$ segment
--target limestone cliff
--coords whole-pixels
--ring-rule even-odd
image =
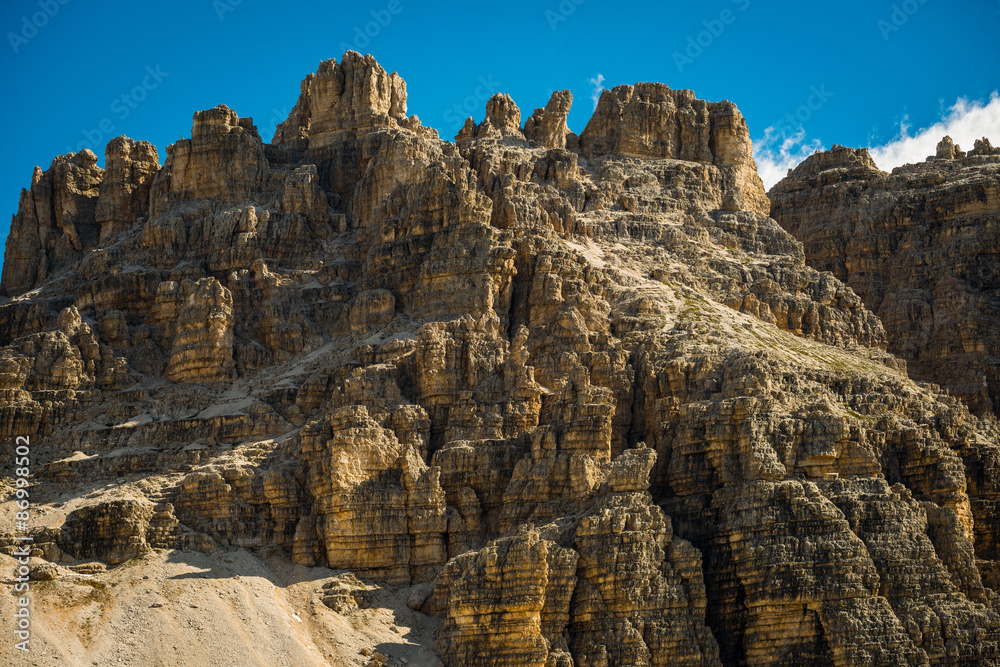
[[[807,265],[802,245],[770,218],[744,119],[730,102],[710,103],[654,83],[605,90],[592,120],[578,136],[565,123],[573,97],[563,90],[525,120],[513,99],[500,93],[448,143],[406,113],[406,84],[369,57],[350,52],[305,78],[294,110],[266,144],[250,120],[223,106],[194,114],[191,136],[170,146],[161,167],[143,142],[115,139],[103,173],[88,153],[58,157],[22,196],[4,266],[0,329],[0,425],[6,437],[32,436],[42,521],[33,527],[35,557],[57,564],[53,595],[71,574],[149,558],[158,549],[191,563],[214,551],[241,563],[243,549],[294,568],[294,585],[314,585],[311,612],[299,630],[326,647],[328,664],[399,664],[408,646],[420,643],[422,664],[563,667],[627,665],[1000,665],[1000,430],[939,389],[910,381],[882,324],[850,286]],[[401,597],[414,612],[425,616],[436,631],[378,643],[372,618]],[[99,649],[82,638],[63,648],[63,664],[90,664]],[[254,617],[239,606],[218,621],[255,637]],[[5,523],[0,551],[13,552],[13,523]]]
[[[1000,408],[1000,299],[996,288],[1000,269],[1000,151],[983,138],[967,154],[946,137],[927,161],[894,169],[890,175],[878,169],[865,149],[836,148],[810,157],[770,191],[773,218],[803,243],[808,263],[819,270],[829,271],[852,287],[870,309],[878,314],[887,331],[891,351],[907,361],[913,377],[938,384],[964,400],[978,414],[996,413]]]

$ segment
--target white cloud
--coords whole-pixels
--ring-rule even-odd
[[[987,102],[960,98],[946,111],[941,120],[912,134],[908,117],[901,122],[899,133],[894,139],[882,145],[868,147],[873,158],[880,169],[888,171],[908,163],[918,163],[935,154],[937,145],[944,136],[948,135],[967,152],[974,147],[974,141],[985,136],[1000,145],[1000,93],[995,91]],[[791,137],[772,126],[765,130],[764,137],[754,141],[754,154],[760,175],[767,190],[786,176],[788,171],[817,150],[824,150],[828,148],[820,139],[808,139],[802,127]]]
[[[596,77],[589,79],[589,81],[594,87],[591,96],[593,103],[594,110],[596,111],[601,92],[604,90],[603,84],[606,78],[599,72]]]
[[[799,128],[795,134],[788,136],[778,131],[773,127],[768,127],[763,138],[754,141],[754,155],[758,168],[758,172],[764,183],[765,189],[769,189],[787,175],[788,170],[792,169],[817,150],[823,150],[823,144],[817,139],[807,140],[804,128]]]
[[[899,135],[892,141],[884,145],[870,148],[872,156],[879,168],[888,171],[904,164],[921,162],[936,152],[936,146],[946,134],[966,151],[974,148],[974,141],[985,136],[994,142],[1000,142],[1000,95],[995,91],[987,103],[960,98],[947,112],[942,120],[911,135],[905,119],[901,125]]]

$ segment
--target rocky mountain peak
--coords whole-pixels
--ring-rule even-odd
[[[770,191],[772,217],[804,244],[807,261],[816,269],[827,270],[848,283],[879,316],[888,331],[891,350],[908,361],[913,376],[945,386],[979,413],[994,414],[1000,403],[1000,330],[995,324],[995,314],[1000,308],[991,279],[1000,269],[1000,154],[985,137],[976,141],[975,149],[966,153],[946,135],[938,145],[936,154],[923,162],[900,167],[887,174],[877,168],[866,150],[838,147],[810,156]]]
[[[517,105],[508,94],[497,93],[488,100],[486,106],[486,121],[502,135],[521,135],[521,112]]]
[[[190,627],[195,597],[220,641],[269,633],[302,650],[267,661],[389,664],[410,650],[410,664],[501,667],[995,664],[1000,658],[1000,443],[998,427],[938,386],[913,382],[939,358],[976,411],[989,408],[996,327],[990,268],[1000,157],[970,156],[881,173],[866,152],[840,148],[812,160],[772,192],[775,221],[753,161],[747,124],[735,106],[649,82],[607,90],[579,138],[565,124],[573,96],[561,90],[524,122],[512,97],[498,93],[451,143],[406,114],[406,85],[369,56],[349,52],[305,77],[294,110],[265,144],[251,121],[224,105],[194,113],[191,136],[172,143],[161,166],[151,144],[122,137],[108,144],[105,171],[90,152],[60,156],[23,191],[6,250],[0,306],[0,431],[32,440],[32,501],[45,526],[32,524],[32,572],[49,580],[31,603],[39,639],[67,626],[63,663],[102,664],[126,640],[134,664],[155,664],[163,644],[112,632],[109,649],[85,640],[94,620],[126,610],[135,627]],[[13,572],[16,542],[8,524],[0,524],[0,567]]]
[[[960,159],[966,157],[966,153],[955,143],[950,136],[945,136],[937,146],[936,151],[936,157],[939,159]]]
[[[94,246],[99,236],[99,229],[95,215],[104,170],[96,166],[97,156],[87,148],[80,152],[57,156],[44,173],[38,166],[33,171],[30,189],[22,190],[17,213],[12,217],[0,289],[4,295],[17,295],[28,291],[55,271],[63,269],[79,260],[83,251]]]
[[[527,139],[540,146],[551,148],[566,149],[568,141],[571,149],[575,149],[576,135],[569,139],[571,134],[567,124],[567,118],[572,106],[573,98],[571,91],[567,90],[554,92],[544,108],[537,108],[532,115],[525,121],[524,132]]]
[[[95,211],[95,222],[100,228],[99,243],[106,243],[130,226],[149,214],[149,192],[154,178],[161,166],[156,148],[149,142],[132,140],[124,135],[113,139],[107,144],[105,158],[105,171],[100,186],[100,193]]]
[[[829,151],[818,151],[808,157],[793,170],[790,175],[794,175],[796,179],[804,179],[816,176],[830,170],[846,170],[850,172],[864,173],[879,171],[867,148],[855,149],[835,144]]]
[[[589,158],[609,154],[631,155],[648,158],[675,159],[714,165],[725,171],[738,191],[735,206],[748,208],[766,216],[768,203],[752,157],[752,144],[746,122],[734,104],[728,101],[712,103],[697,99],[692,90],[674,90],[661,83],[641,83],[634,86],[622,85],[602,92],[597,108],[580,137],[581,153]]]
[[[974,141],[974,149],[968,152],[968,157],[986,156],[995,155],[1000,155],[1000,147],[994,147],[988,138],[984,137]]]
[[[398,74],[386,72],[371,55],[363,56],[357,52],[347,51],[339,63],[333,59],[321,62],[316,73],[308,76],[302,83],[299,100],[286,120],[278,126],[273,143],[280,147],[290,146],[289,142],[299,142],[296,147],[316,150],[335,142],[345,133],[360,133],[382,127],[394,127],[406,121],[406,84]]]

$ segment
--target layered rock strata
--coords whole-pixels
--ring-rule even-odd
[[[889,335],[890,350],[907,361],[915,379],[937,383],[968,403],[975,412],[996,414],[1000,401],[1000,300],[995,286],[1000,270],[1000,151],[983,138],[967,153],[946,137],[927,161],[894,169],[891,174],[880,171],[866,150],[841,147],[811,156],[771,190],[772,217],[803,243],[809,265],[829,272],[852,287],[868,308],[878,314]]]
[[[693,93],[645,83],[605,91],[592,120],[578,138],[565,124],[571,98],[564,90],[525,121],[511,97],[497,94],[450,144],[406,114],[406,84],[369,57],[350,52],[305,78],[295,107],[267,145],[249,120],[222,106],[195,114],[191,138],[173,144],[156,172],[142,143],[114,140],[104,173],[86,153],[59,157],[22,196],[4,267],[0,331],[0,425],[7,436],[31,435],[49,524],[35,530],[35,556],[65,563],[96,559],[115,565],[153,549],[250,549],[309,569],[325,566],[392,587],[412,587],[409,606],[440,618],[435,647],[445,665],[866,665],[997,664],[1000,659],[996,530],[1000,500],[1000,433],[950,395],[909,380],[880,321],[842,280],[809,267],[801,245],[772,219],[753,160],[747,125],[733,104],[698,101]],[[356,609],[362,583],[340,579],[325,590],[315,613],[340,618]],[[73,202],[55,213],[37,202]]]

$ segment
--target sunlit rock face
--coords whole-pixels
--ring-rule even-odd
[[[302,83],[295,107],[268,144],[249,120],[224,105],[194,114],[191,137],[172,144],[162,167],[149,143],[113,139],[105,171],[90,152],[59,157],[24,190],[5,256],[0,304],[0,426],[7,437],[38,437],[33,473],[49,524],[34,531],[35,554],[62,567],[117,565],[163,550],[174,560],[249,551],[316,587],[306,622],[294,627],[318,642],[322,637],[341,637],[347,649],[330,646],[332,664],[378,661],[377,605],[392,606],[395,622],[425,617],[428,633],[407,638],[431,665],[609,667],[613,665],[989,665],[1000,661],[1000,430],[938,387],[914,383],[894,353],[912,336],[846,269],[824,273],[812,241],[789,234],[820,227],[834,235],[828,206],[844,178],[888,184],[865,156],[817,157],[776,191],[771,208],[752,159],[746,122],[732,103],[703,101],[657,83],[605,90],[589,125],[577,135],[565,124],[572,100],[567,90],[525,118],[510,95],[490,99],[481,120],[469,119],[453,143],[406,114],[406,84],[368,55],[326,61]],[[982,174],[994,158],[968,155],[933,163],[945,171],[937,185],[916,185],[906,198],[938,193],[921,224],[945,228],[961,215],[984,221],[994,194]],[[219,631],[256,636],[262,616],[219,614]],[[791,225],[791,212],[826,217]],[[0,551],[15,548],[12,534],[0,534]]]

